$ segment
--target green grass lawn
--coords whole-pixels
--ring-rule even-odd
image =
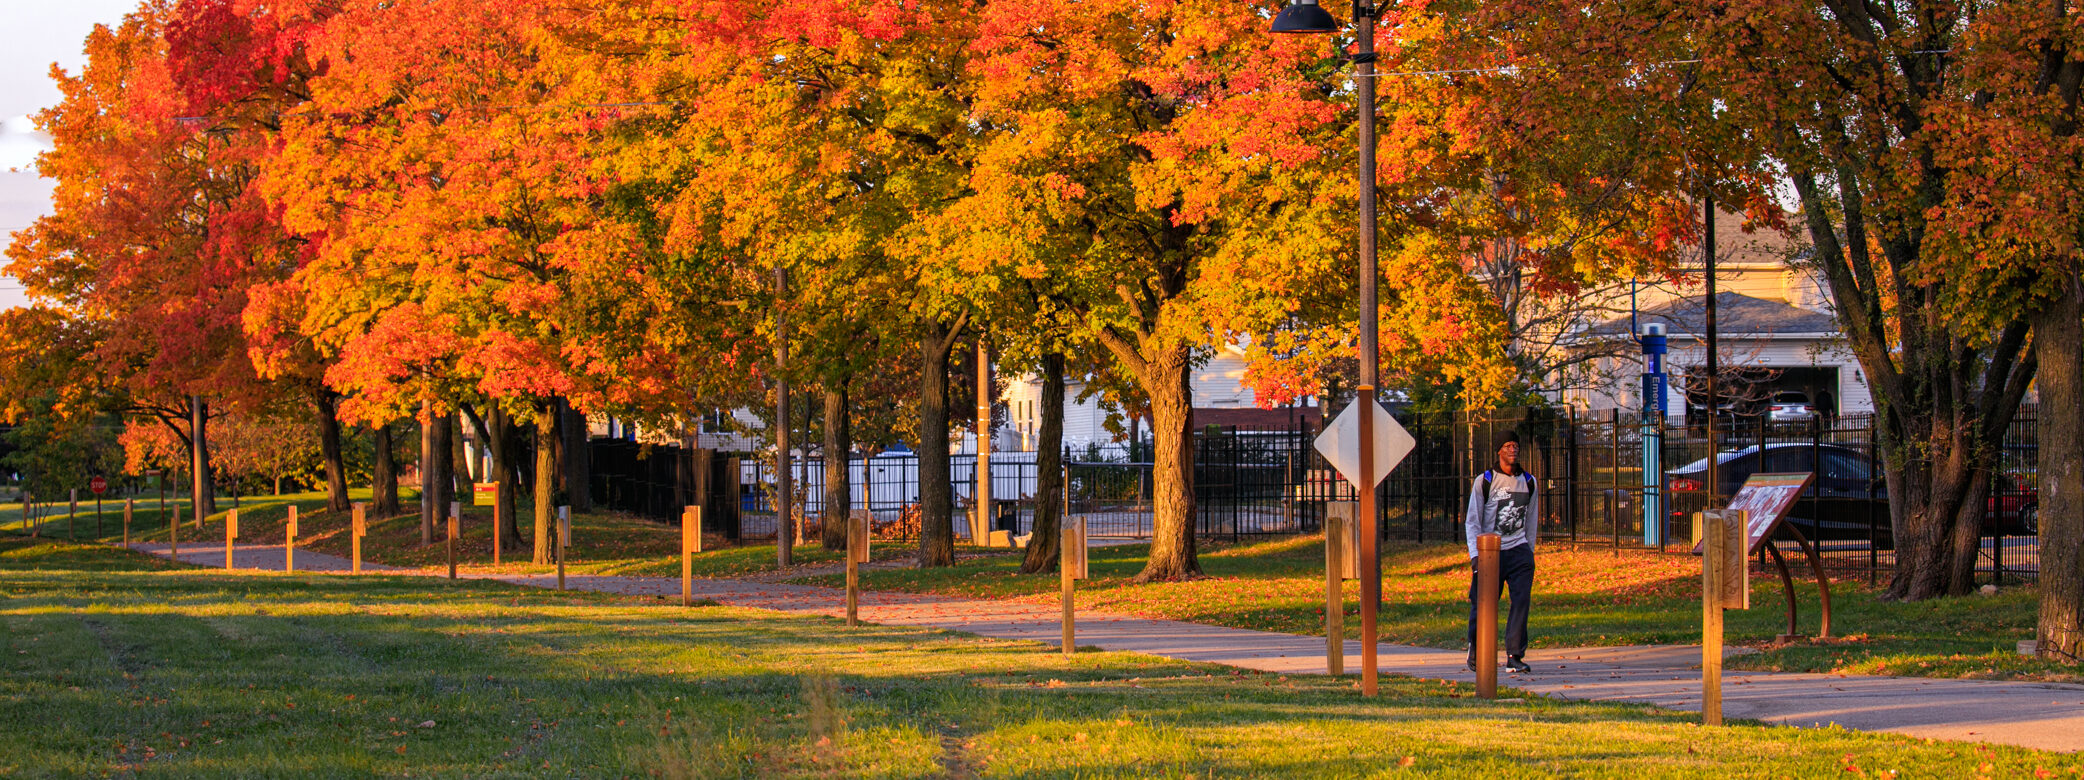
[[[1762,650],[1731,661],[1731,668],[2054,681],[2084,681],[2084,670],[2015,654],[2016,641],[2033,637],[2039,603],[2032,587],[2008,587],[2000,594],[1902,604],[1884,602],[1861,580],[1834,581],[1834,640],[1774,644],[1785,627],[1783,591],[1776,574],[1754,567],[1752,609],[1727,613],[1728,640]],[[1322,537],[1296,537],[1265,542],[1204,545],[1200,559],[1207,577],[1186,582],[1137,584],[1130,580],[1143,567],[1146,545],[1092,548],[1091,579],[1080,585],[1082,607],[1229,626],[1322,636]],[[1698,558],[1551,545],[1540,551],[1531,634],[1535,647],[1692,643],[1698,641]],[[1384,606],[1379,626],[1385,641],[1440,647],[1461,647],[1466,615],[1467,561],[1461,545],[1392,545],[1385,550]],[[570,573],[679,576],[678,529],[618,512],[576,513]],[[955,568],[866,570],[863,581],[867,588],[1056,602],[1057,577],[1018,574],[1019,556],[1010,553],[963,558]],[[346,514],[327,512],[320,492],[241,499],[241,541],[279,544],[289,504],[300,507],[300,547],[345,556],[349,551]],[[417,514],[372,521],[364,560],[400,566],[435,568],[445,565],[445,545],[421,545]],[[489,508],[467,508],[458,556],[465,572],[548,572],[527,562],[527,550],[507,550],[503,565],[493,566]],[[695,576],[722,577],[775,573],[773,545],[713,548],[694,557]],[[70,525],[62,515],[43,522],[45,535],[109,541],[121,538],[121,502],[107,502],[98,537],[90,503]],[[168,531],[155,501],[140,501],[131,532],[135,541],[165,541]],[[1815,587],[1798,564],[1796,588],[1803,632],[1815,632],[1819,613]],[[180,531],[184,543],[222,544],[223,510],[196,531],[191,518]],[[813,542],[796,548],[796,566],[831,566],[842,560]],[[1346,584],[1346,634],[1358,638],[1358,583]],[[0,530],[19,527],[19,506],[0,504]],[[910,545],[877,544],[878,560],[905,555]],[[824,574],[798,581],[838,587],[841,577]],[[530,514],[522,513],[523,533],[532,533]]]
[[[115,550],[0,538],[0,775],[32,777],[119,775],[207,776],[1122,777],[1318,776],[1543,777],[1797,777],[1897,771],[1928,776],[2074,776],[2084,765],[2076,756],[1823,729],[1803,730],[1747,724],[1701,729],[1693,716],[1638,707],[1527,699],[1483,702],[1455,684],[1388,678],[1379,699],[1359,700],[1350,680],[1266,675],[1110,652],[1065,658],[1045,646],[899,628],[846,629],[835,620],[717,607],[682,609],[599,596],[414,578],[240,574],[181,568]]]
[[[2033,637],[2038,605],[2034,589],[2013,587],[1997,594],[1905,604],[1881,601],[1863,581],[1834,581],[1834,641],[1776,645],[1772,640],[1786,628],[1783,589],[1776,574],[1754,567],[1752,609],[1725,613],[1727,639],[1763,651],[1731,661],[1732,668],[2069,681],[2084,679],[2084,670],[2016,655],[2015,641]],[[1322,537],[1299,537],[1266,542],[1204,546],[1200,559],[1206,577],[1182,582],[1139,584],[1132,581],[1148,554],[1146,545],[1091,548],[1091,578],[1078,586],[1080,607],[1237,627],[1323,636],[1324,595]],[[1534,647],[1686,644],[1699,642],[1699,559],[1689,556],[1546,546],[1539,552],[1530,635]],[[1466,629],[1468,570],[1465,548],[1457,544],[1389,545],[1384,554],[1383,605],[1377,628],[1385,641],[1435,647],[1462,648]],[[949,569],[868,571],[865,588],[1003,598],[1055,604],[1059,585],[1055,575],[1019,575],[1016,556],[971,559]],[[1815,633],[1820,616],[1815,584],[1795,580],[1803,632]],[[1358,582],[1345,583],[1346,636],[1358,638]],[[800,581],[837,586],[838,578],[823,576]]]

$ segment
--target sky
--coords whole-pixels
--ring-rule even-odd
[[[116,25],[126,13],[140,5],[138,0],[0,0],[0,235],[10,236],[50,210],[51,185],[33,172],[35,154],[48,148],[48,140],[36,132],[29,116],[59,101],[60,93],[48,75],[53,62],[75,74],[84,62],[83,45],[94,24]],[[18,281],[0,275],[0,308],[11,308],[26,303]]]

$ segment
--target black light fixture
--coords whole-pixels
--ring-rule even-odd
[[[1271,32],[1280,33],[1319,34],[1336,32],[1337,24],[1331,15],[1320,7],[1316,0],[1298,0],[1279,13],[1273,22]]]

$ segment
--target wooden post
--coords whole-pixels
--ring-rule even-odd
[[[70,498],[66,529],[67,539],[76,541],[76,516],[78,507],[77,488],[72,488],[69,494]]]
[[[460,531],[460,502],[451,502],[447,526],[447,540],[446,544],[448,575],[448,579],[453,580],[457,578],[456,546]]]
[[[1061,531],[1059,563],[1061,584],[1061,597],[1062,653],[1068,655],[1075,654],[1075,611],[1074,584],[1076,576],[1073,550],[1082,520],[1065,517]]]
[[[172,513],[168,516],[169,526],[170,557],[173,561],[178,562],[178,535],[180,506],[176,505],[172,509]]]
[[[845,578],[846,582],[845,610],[846,624],[850,627],[858,626],[859,580],[859,565],[865,561],[868,550],[868,516],[861,513],[850,513],[847,519],[847,541]]]
[[[294,505],[289,505],[285,529],[285,572],[294,572],[294,546],[298,531],[298,508]]]
[[[692,606],[692,555],[700,549],[701,522],[699,506],[686,506],[682,514],[681,577],[683,606]]]
[[[225,527],[226,532],[225,555],[225,570],[233,570],[233,561],[234,543],[238,533],[238,512],[236,508],[227,511]]]
[[[491,533],[493,549],[492,562],[496,565],[501,564],[503,555],[503,520],[499,508],[499,502],[506,497],[499,495],[497,481],[494,485],[495,495],[495,502],[493,512],[492,533]]]
[[[94,497],[96,514],[96,534],[97,540],[105,537],[103,504],[102,495],[97,492]]]
[[[366,503],[357,503],[352,506],[351,526],[350,530],[352,554],[351,574],[361,574],[361,541],[366,532]]]
[[[1496,534],[1485,534],[1478,537],[1477,623],[1475,655],[1477,666],[1477,693],[1480,698],[1495,699],[1497,678],[1497,624],[1500,582],[1500,537]]]
[[[135,498],[126,498],[124,509],[123,536],[123,546],[127,549],[130,545],[130,529],[133,518]]]
[[[1327,673],[1331,675],[1343,675],[1343,581],[1346,555],[1344,551],[1347,519],[1337,513],[1327,512],[1324,521],[1326,562],[1325,577],[1325,624],[1327,640],[1326,653]]]
[[[565,565],[570,536],[570,506],[565,506],[557,506],[558,520],[557,547],[557,572],[558,590],[563,591],[565,587]]]
[[[1723,518],[1721,512],[1696,512],[1694,518],[1697,527],[1702,529],[1704,545],[1702,559],[1702,697],[1701,704],[1702,724],[1706,726],[1722,726],[1721,697],[1721,677],[1723,636],[1722,613],[1722,589],[1726,539],[1722,528]]]

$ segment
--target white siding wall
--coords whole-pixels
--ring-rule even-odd
[[[1190,383],[1193,393],[1193,406],[1201,408],[1249,408],[1255,405],[1254,392],[1244,385],[1246,362],[1243,353],[1227,348],[1217,351],[1204,365],[1193,372]]]

